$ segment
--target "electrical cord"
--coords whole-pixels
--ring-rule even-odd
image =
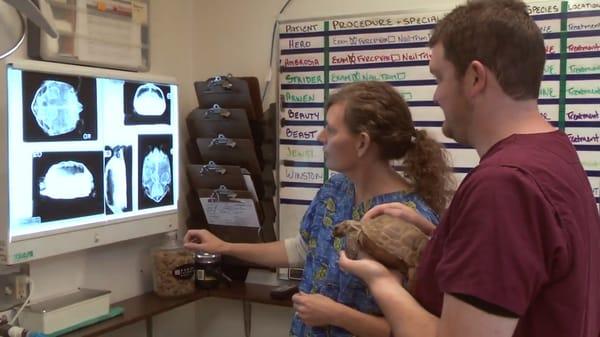
[[[10,325],[14,325],[20,315],[26,306],[30,303],[32,296],[34,292],[34,284],[32,279],[28,277],[27,278],[27,282],[29,286],[29,294],[25,301],[24,302],[15,314],[9,323]]]
[[[27,32],[27,27],[26,22],[24,17],[19,11],[15,9],[16,12],[19,17],[21,24],[22,29],[22,33],[17,42],[14,46],[8,49],[9,50],[0,54],[0,60],[1,60],[7,57],[17,50],[23,43],[25,39]]]
[[[262,100],[264,102],[267,93],[272,79],[272,75],[273,57],[276,34],[276,31],[278,26],[279,20],[281,16],[289,5],[293,0],[287,0],[283,7],[281,9],[274,23],[272,31],[272,36],[270,52],[269,65],[269,70],[264,90],[263,89]]]

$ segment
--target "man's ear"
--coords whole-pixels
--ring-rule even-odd
[[[367,152],[371,145],[371,139],[368,133],[366,132],[361,132],[358,136],[356,147],[357,153],[359,158],[362,158]]]
[[[488,72],[486,67],[479,61],[475,60],[470,63],[465,72],[464,79],[465,92],[469,97],[473,97],[482,93],[485,89],[488,83]]]

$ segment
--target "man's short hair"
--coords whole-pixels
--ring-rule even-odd
[[[436,25],[429,43],[430,47],[442,42],[445,53],[445,58],[455,66],[459,78],[463,76],[470,63],[475,60],[479,61],[494,73],[505,93],[516,100],[534,99],[538,97],[544,69],[545,57],[545,48],[542,34],[538,26],[528,14],[527,7],[522,1],[512,0],[471,0],[464,5],[457,7],[440,21]]]

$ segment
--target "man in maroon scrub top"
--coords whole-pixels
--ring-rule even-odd
[[[430,41],[432,52],[430,71],[438,81],[434,97],[444,111],[443,133],[460,143],[473,146],[480,156],[480,164],[468,174],[457,191],[438,228],[431,231],[431,239],[422,256],[417,273],[417,288],[414,298],[403,288],[393,274],[380,264],[370,259],[350,260],[342,253],[339,266],[365,280],[391,325],[395,337],[431,337],[435,336],[470,337],[600,337],[600,218],[590,185],[574,148],[565,134],[554,129],[539,113],[537,102],[545,61],[544,40],[538,27],[528,15],[526,5],[514,0],[470,1],[455,9],[436,25]],[[397,204],[387,204],[372,209],[365,217],[386,213],[412,221],[426,229],[432,227],[407,207]]]

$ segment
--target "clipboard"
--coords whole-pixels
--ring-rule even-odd
[[[186,197],[188,203],[190,214],[188,221],[188,228],[206,228],[204,229],[216,228],[219,232],[230,233],[226,236],[241,240],[243,236],[239,237],[234,231],[238,229],[247,234],[249,228],[241,226],[221,226],[217,224],[210,224],[206,217],[202,205],[199,201],[202,196],[207,197],[210,191],[206,189],[200,189],[196,190],[191,190]],[[261,200],[256,204],[261,227],[259,235],[260,242],[269,242],[277,240],[274,226],[276,218],[276,210],[272,200]],[[245,196],[249,195],[245,193],[240,195]],[[238,193],[241,191],[234,191]]]
[[[248,84],[245,80],[233,77],[230,73],[226,76],[216,76],[204,81],[198,81],[194,82],[195,89],[199,105],[199,108],[210,108],[215,104],[227,108],[237,108],[245,110],[249,119],[254,120],[258,119],[252,102]]]
[[[239,78],[247,82],[249,90],[249,92],[255,115],[250,118],[253,120],[263,120],[263,107],[260,86],[258,78],[254,77],[245,77],[243,76]]]
[[[209,225],[216,225],[230,227],[238,227],[253,228],[258,230],[261,226],[261,222],[259,219],[259,207],[250,193],[243,191],[238,191],[230,190],[222,184],[219,188],[212,190],[209,195],[201,192],[198,193],[201,205],[206,218]]]
[[[225,241],[240,243],[253,243],[262,242],[262,224],[264,219],[264,215],[259,204],[254,201],[250,192],[241,190],[231,190],[224,186],[221,186],[217,189],[196,189],[194,194],[195,200],[195,210],[199,211],[202,215],[201,217],[196,217],[196,222],[192,224],[193,228],[206,228]],[[250,202],[255,211],[256,218],[249,216],[242,218],[229,214],[215,214],[215,212],[220,213],[231,213],[233,210],[238,212],[248,210]],[[225,219],[239,219],[239,223],[224,223]],[[206,208],[209,203],[220,203],[220,207],[210,208]],[[231,209],[227,209],[228,203],[239,203]],[[245,205],[239,205],[240,200],[244,201]]]
[[[275,210],[271,199],[267,201],[263,200],[256,204],[259,213],[260,227],[256,228],[241,226],[225,226],[217,224],[209,224],[200,200],[201,197],[212,196],[215,190],[205,189],[201,189],[188,192],[188,201],[190,201],[190,216],[187,221],[187,227],[190,229],[196,229],[201,228],[206,229],[218,237],[226,241],[236,243],[258,243],[275,241],[276,237],[274,229]],[[223,256],[223,269],[225,273],[234,279],[239,280],[244,280],[249,268],[266,268],[263,266],[251,263],[233,257]],[[230,191],[235,193],[237,198],[244,197],[248,199],[250,192],[246,191],[236,191]],[[271,208],[267,207],[270,201]],[[223,191],[223,186],[219,188]]]
[[[262,223],[262,227],[261,238],[263,242],[269,242],[276,241],[277,237],[274,226],[276,219],[276,211],[275,206],[272,199],[266,199],[260,201],[261,207],[264,214],[264,219]]]
[[[254,149],[254,145],[252,141],[247,139],[227,138],[224,134],[220,134],[215,138],[197,138],[196,142],[202,161],[206,162],[213,161],[221,165],[232,165],[244,167],[254,176],[261,176],[261,170]]]
[[[188,164],[186,169],[190,183],[190,187],[193,189],[217,189],[222,185],[235,190],[245,190],[247,187],[246,182],[242,173],[242,169],[238,166],[224,166],[215,164],[212,160],[206,165]]]
[[[189,140],[185,142],[184,146],[187,153],[188,159],[190,163],[196,164],[200,164],[203,162],[200,156],[199,150],[195,140],[194,138],[190,138]]]
[[[231,169],[236,171],[240,170],[242,178],[246,183],[244,188],[253,191],[256,195],[257,199],[262,199],[265,195],[266,189],[263,183],[262,173],[261,176],[253,175],[246,169],[236,165],[216,165],[218,166]],[[188,158],[191,163],[201,163],[205,162],[201,156],[197,145],[195,141],[194,142],[188,141],[185,146],[188,153]],[[228,186],[228,182],[235,189],[239,184],[234,185],[227,180],[223,182]],[[269,191],[275,189],[274,184],[271,180],[269,187]],[[247,177],[250,177],[253,186],[248,186]],[[193,173],[188,171],[188,177],[193,185],[191,173]],[[209,164],[214,163],[214,161],[209,161]],[[215,188],[219,186],[211,185]],[[195,168],[194,170],[199,170],[199,168]],[[196,165],[203,166],[200,164],[194,164]],[[269,171],[268,174],[273,175]]]
[[[251,176],[258,199],[264,198],[264,187],[262,177],[262,171],[259,165],[254,149],[254,145],[252,141],[245,139],[230,139],[220,134],[217,138],[210,139],[208,138],[200,138],[196,139],[196,143],[199,154],[199,162],[207,162],[212,161],[220,165],[230,165],[239,166],[248,170]]]
[[[241,168],[241,173],[243,177],[243,179],[245,183],[245,190],[249,191],[254,197],[257,202],[264,197],[264,186],[259,186],[258,191],[255,185],[254,179],[248,170],[244,168]],[[261,197],[258,196],[259,192],[261,196]]]
[[[214,104],[210,109],[202,109],[198,108],[193,110],[186,119],[189,134],[191,139],[202,138],[212,138],[216,137],[220,134],[224,134],[231,138],[249,139],[253,138],[248,119],[245,111],[241,109],[231,109],[221,108],[218,104]]]

